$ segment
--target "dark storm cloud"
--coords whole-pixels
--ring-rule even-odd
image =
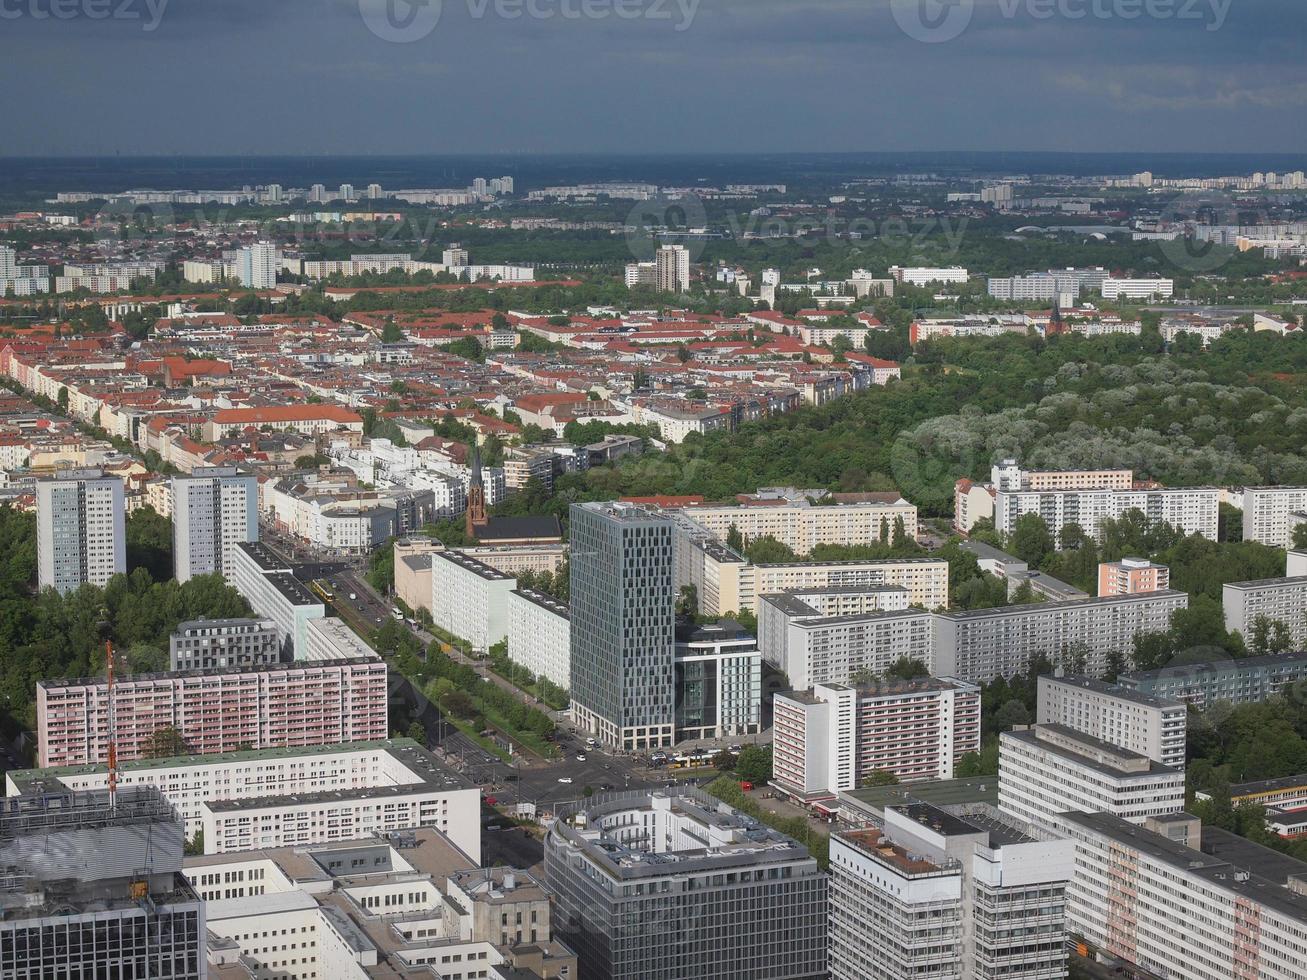
[[[929,44],[906,31],[887,0],[444,0],[438,24],[410,43],[391,43],[389,21],[369,21],[389,0],[163,0],[0,0],[0,37],[0,82],[11,97],[2,152],[126,152],[263,153],[822,150],[914,148],[1299,151],[1307,149],[1307,68],[1299,43],[1307,33],[1307,5],[1298,0],[951,0],[927,14],[964,7],[966,26],[946,42]],[[103,4],[163,7],[154,31],[138,20],[25,17],[30,4]]]

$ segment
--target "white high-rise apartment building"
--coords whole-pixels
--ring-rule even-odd
[[[276,244],[268,242],[258,242],[237,252],[235,264],[236,276],[244,287],[256,289],[271,289],[276,286],[278,269],[280,265]]]
[[[1057,664],[1069,659],[1084,660],[1074,668],[1095,676],[1107,672],[1109,654],[1119,654],[1129,660],[1136,633],[1168,631],[1173,612],[1188,607],[1188,594],[1167,590],[1130,595],[1068,600],[942,613],[933,615],[934,643],[933,672],[981,683],[1001,675],[1009,678],[1028,669],[1032,661],[1041,654]]]
[[[1213,826],[1202,827],[1198,818],[1183,813],[1137,826],[1103,813],[1070,813],[1063,818],[1064,831],[1074,846],[1076,871],[1066,894],[1069,930],[1113,962],[1141,967],[1145,975],[1185,980],[1239,978],[1266,980],[1300,980],[1307,957],[1307,903],[1302,884],[1307,875],[1307,864]]]
[[[259,541],[257,506],[258,486],[256,476],[239,472],[235,467],[200,467],[185,475],[175,476],[172,481],[172,509],[175,577],[180,582],[188,581],[192,576],[227,572],[235,544]]]
[[[1186,534],[1198,534],[1215,541],[1218,533],[1218,508],[1221,491],[1214,487],[1131,489],[1006,490],[1000,486],[994,492],[994,528],[1001,534],[1011,533],[1018,519],[1027,514],[1038,514],[1055,538],[1067,524],[1077,523],[1088,537],[1100,540],[1102,523],[1106,519],[1119,520],[1128,510],[1139,510],[1155,524],[1163,522],[1178,527]]]
[[[383,190],[381,185],[377,183],[372,183],[368,185],[367,192],[367,196],[369,200],[375,200],[383,197]]]
[[[988,815],[959,817],[927,803],[885,807],[883,826],[833,834],[830,840],[829,976],[835,980],[1054,980],[1067,976],[1065,893],[1074,870],[1074,847],[1066,840],[1037,840]]]
[[[74,591],[84,584],[103,586],[114,574],[126,574],[124,481],[98,469],[65,471],[37,482],[37,517],[38,581],[41,588],[52,587],[62,594]]]
[[[1243,540],[1255,541],[1274,547],[1291,547],[1294,528],[1305,519],[1300,517],[1307,508],[1307,486],[1265,486],[1245,488],[1243,494]]]
[[[1186,766],[1187,705],[1177,700],[1138,693],[1129,689],[1090,678],[1041,676],[1038,680],[1037,723],[1042,724],[1059,724],[1147,757],[1154,761],[1180,770]]]
[[[1259,617],[1264,617],[1266,621],[1282,623],[1288,630],[1293,650],[1302,650],[1307,643],[1307,577],[1283,577],[1271,579],[1226,583],[1223,587],[1223,607],[1226,630],[1239,632],[1250,646]]]
[[[1110,813],[1132,823],[1141,824],[1150,817],[1162,817],[1182,810],[1185,802],[1185,773],[1061,725],[1055,724],[1005,732],[1000,735],[999,774],[999,809],[1005,814],[1051,833],[1061,833],[1061,814],[1070,811]]]
[[[688,249],[681,245],[667,245],[659,248],[656,254],[656,285],[659,291],[671,293],[688,292],[690,284],[690,257]]]
[[[961,267],[905,267],[891,266],[888,271],[896,282],[907,283],[916,286],[923,286],[933,283],[943,284],[958,283],[967,283],[969,276],[968,270]]]
[[[338,196],[341,200],[348,201],[356,199],[355,187],[351,184],[343,183],[339,187],[338,192]]]
[[[459,551],[432,553],[432,616],[436,625],[469,643],[475,651],[484,652],[497,643],[507,639],[509,631],[509,595],[517,586],[514,578]]]
[[[457,243],[452,243],[449,247],[443,250],[442,257],[442,264],[448,267],[464,267],[468,265],[470,257],[468,250]]]
[[[1159,278],[1127,279],[1107,278],[1102,282],[1101,291],[1104,299],[1136,299],[1169,298],[1173,295],[1174,283],[1173,279]]]
[[[510,591],[507,598],[508,622],[508,657],[534,676],[543,676],[561,688],[567,689],[570,684],[570,619],[567,606],[547,595],[530,590]]]
[[[309,201],[315,203],[320,203],[326,201],[326,192],[325,185],[318,183],[312,185],[309,196]]]

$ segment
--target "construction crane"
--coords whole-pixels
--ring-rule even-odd
[[[114,697],[114,650],[112,641],[106,641],[107,698],[108,702],[108,737],[107,752],[108,774],[108,791],[110,812],[116,812],[117,768],[116,725]]]

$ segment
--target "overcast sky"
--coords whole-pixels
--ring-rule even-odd
[[[1307,152],[1307,0],[947,0],[653,0],[428,0],[416,9],[399,0],[0,0],[0,80],[5,92],[0,154],[152,154],[840,151],[916,149]],[[114,8],[135,18],[90,16]],[[47,17],[53,3],[72,18]]]

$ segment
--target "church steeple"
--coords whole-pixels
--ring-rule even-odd
[[[485,495],[479,446],[474,442],[471,448],[472,456],[467,500],[466,521],[466,534],[475,540],[478,530],[486,525],[488,521],[485,502]]]

